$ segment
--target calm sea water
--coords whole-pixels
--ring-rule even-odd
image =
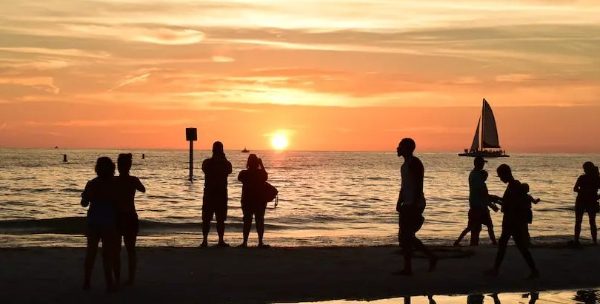
[[[134,152],[133,175],[139,176],[149,191],[145,194],[138,194],[136,203],[141,221],[140,246],[197,246],[200,238],[200,213],[203,188],[203,176],[199,166],[202,160],[211,154],[207,151],[196,151],[196,180],[191,184],[187,179],[187,151],[163,150],[126,151],[110,150],[66,150],[0,149],[0,247],[27,246],[84,246],[83,236],[85,209],[79,205],[80,194],[87,180],[96,176],[93,169],[97,156],[108,156],[115,159],[119,152]],[[276,209],[271,202],[266,217],[266,242],[280,246],[381,245],[396,243],[397,227],[396,201],[398,196],[400,159],[394,153],[360,152],[283,152],[259,151],[269,172],[270,182],[280,190],[279,205]],[[502,162],[510,163],[518,180],[530,183],[532,196],[541,198],[542,202],[534,206],[534,220],[530,231],[536,242],[568,238],[572,234],[574,215],[573,209],[575,194],[571,190],[585,160],[600,162],[600,155],[546,154],[522,154],[503,159],[491,159],[488,164],[490,193],[501,195],[504,187],[495,174],[495,168]],[[468,206],[468,174],[472,166],[472,159],[459,157],[454,154],[419,154],[426,168],[425,189],[427,199],[426,222],[419,235],[432,243],[449,245],[466,225]],[[234,244],[241,241],[240,185],[236,176],[244,166],[247,154],[229,150],[227,154],[234,167],[234,172],[229,178],[230,207],[225,240]],[[492,214],[498,230],[502,214]],[[69,163],[62,163],[62,154],[68,154]],[[583,237],[590,233],[584,224]],[[210,242],[217,238],[213,229]],[[250,241],[255,242],[254,230]],[[147,159],[140,158],[143,152]]]

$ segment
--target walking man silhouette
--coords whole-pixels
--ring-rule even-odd
[[[404,268],[393,274],[404,275],[412,275],[412,254],[413,248],[424,252],[429,259],[429,271],[433,271],[437,263],[437,258],[416,236],[416,232],[422,227],[424,220],[423,214],[426,204],[423,191],[424,167],[421,161],[413,154],[416,148],[416,144],[413,139],[409,138],[402,139],[397,148],[397,155],[404,158],[404,162],[401,167],[401,187],[397,204],[396,209],[399,214],[399,243],[402,248],[404,257]]]
[[[528,248],[529,239],[528,226],[528,209],[527,196],[521,183],[513,177],[511,169],[508,165],[502,164],[497,169],[497,173],[499,177],[507,186],[502,199],[502,207],[503,215],[501,236],[498,241],[498,250],[493,269],[487,270],[486,274],[494,276],[498,275],[499,269],[504,257],[509,239],[512,237],[517,247],[524,258],[531,271],[529,278],[535,278],[539,277],[539,272],[537,269],[532,256]]]

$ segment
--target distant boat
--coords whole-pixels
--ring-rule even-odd
[[[463,153],[457,154],[460,156],[477,157],[475,156],[490,157],[509,157],[501,147],[499,141],[498,133],[495,119],[490,105],[484,98],[483,100],[482,113],[479,119],[471,147],[469,149],[465,149]],[[479,131],[481,126],[481,132]]]
[[[244,153],[248,153],[251,152],[247,149],[246,148],[245,146],[244,149],[240,152]]]

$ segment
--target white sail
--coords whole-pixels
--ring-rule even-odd
[[[491,108],[487,101],[483,98],[482,123],[482,148],[500,148],[498,134],[495,119]]]
[[[481,118],[478,122],[474,138],[471,146],[470,151],[478,151],[479,149],[479,131]]]

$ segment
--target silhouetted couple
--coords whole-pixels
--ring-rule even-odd
[[[577,194],[575,205],[575,210],[576,218],[573,245],[576,246],[580,246],[579,240],[580,236],[582,222],[584,213],[588,214],[591,233],[593,244],[597,246],[597,231],[595,218],[600,208],[598,201],[599,197],[598,192],[600,189],[600,175],[598,167],[591,162],[588,161],[583,164],[584,175],[579,176],[574,187],[574,190]]]
[[[469,183],[469,200],[468,223],[466,227],[455,242],[453,246],[458,246],[460,242],[467,233],[471,232],[470,246],[477,246],[479,243],[479,237],[482,225],[486,226],[492,244],[496,245],[496,240],[493,227],[493,223],[489,209],[490,208],[496,212],[498,208],[493,202],[498,202],[499,198],[488,193],[486,182],[488,174],[484,169],[485,161],[480,155],[474,158],[474,169],[470,172],[468,181]]]
[[[423,251],[429,260],[429,271],[433,271],[437,263],[437,257],[416,237],[416,233],[420,230],[424,222],[423,212],[426,206],[426,202],[423,191],[424,173],[424,167],[421,161],[414,154],[416,147],[414,140],[410,138],[403,138],[397,148],[397,155],[404,158],[404,162],[401,167],[401,187],[398,200],[395,211],[399,212],[399,234],[398,232],[399,244],[402,248],[404,259],[404,268],[394,274],[405,275],[412,275],[412,251],[415,249]]]
[[[216,216],[217,228],[219,239],[217,246],[222,247],[230,247],[224,240],[225,223],[227,216],[227,205],[228,201],[227,182],[227,176],[232,173],[232,165],[226,158],[222,143],[217,141],[213,145],[212,150],[213,154],[211,158],[204,160],[202,167],[205,177],[205,183],[203,199],[202,213],[203,240],[200,247],[208,247],[208,235],[210,230],[210,226],[213,216]],[[256,223],[256,228],[259,242],[258,246],[262,248],[270,247],[263,242],[264,228],[264,219],[267,203],[263,195],[264,186],[268,178],[268,176],[261,159],[254,154],[250,154],[247,161],[246,168],[239,173],[238,180],[242,182],[242,194],[241,201],[243,216],[243,241],[240,247],[247,247],[253,217]]]
[[[82,194],[81,205],[85,207],[89,206],[87,213],[87,229],[86,233],[87,243],[84,270],[84,289],[88,290],[91,286],[91,276],[99,242],[102,241],[102,247],[103,265],[107,291],[116,291],[120,283],[120,261],[121,237],[124,240],[128,255],[129,276],[127,284],[133,284],[135,279],[135,272],[137,261],[135,249],[135,245],[139,227],[138,218],[134,201],[136,191],[145,192],[145,188],[138,178],[128,174],[132,164],[132,154],[120,154],[118,160],[118,168],[120,175],[115,177],[115,165],[109,157],[101,157],[97,159],[95,170],[97,177],[87,183]]]

